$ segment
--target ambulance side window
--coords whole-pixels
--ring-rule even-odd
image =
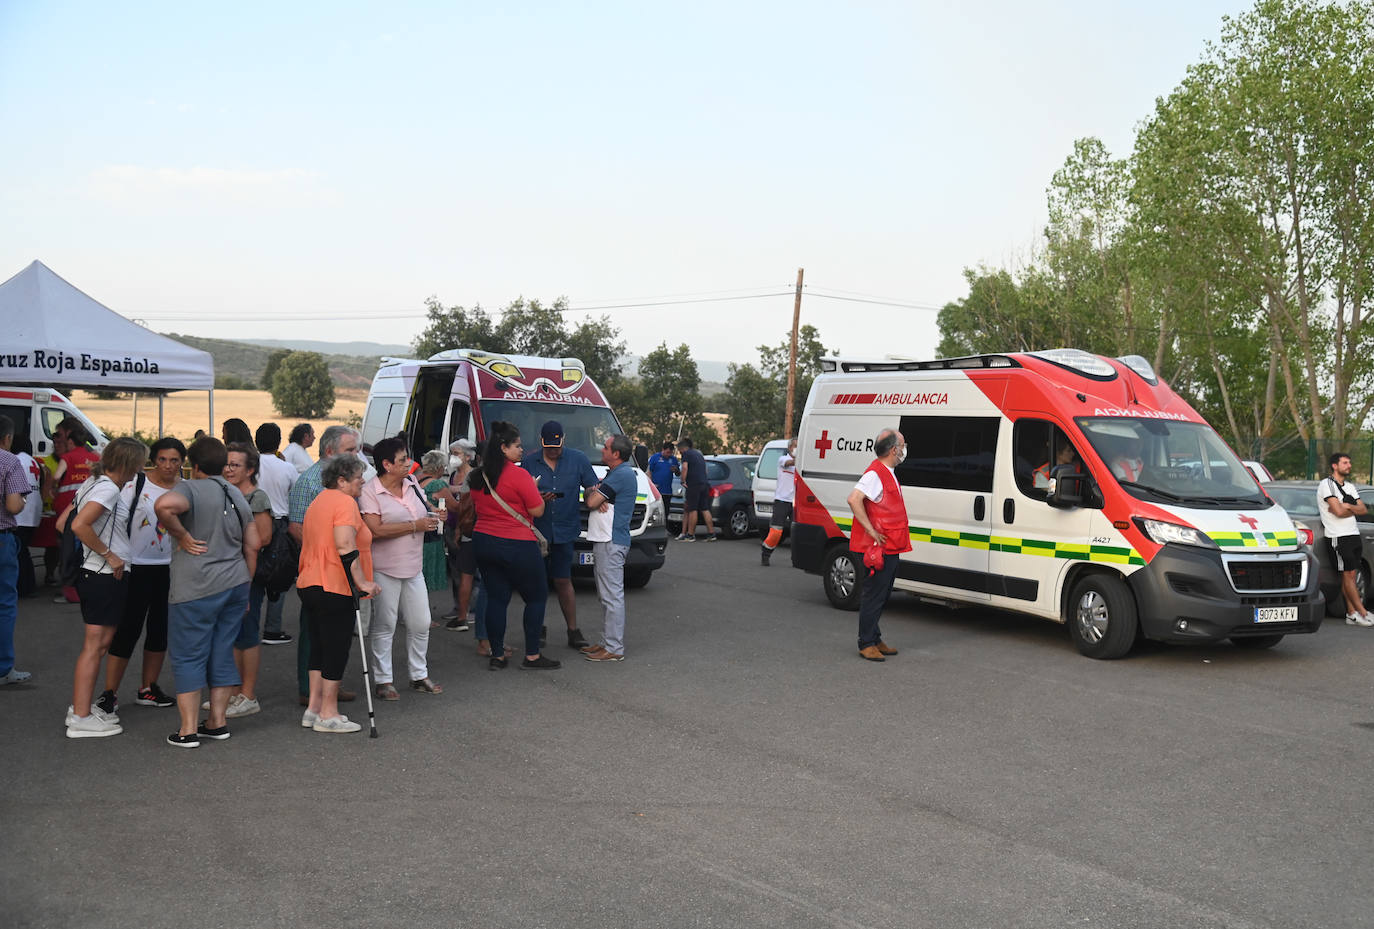
[[[1014,461],[1013,472],[1018,489],[1027,497],[1043,501],[1047,499],[1052,468],[1058,463],[1072,464],[1081,469],[1081,458],[1064,432],[1055,424],[1042,420],[1023,418],[1015,423],[1013,434]],[[1067,449],[1072,449],[1072,455],[1064,456]],[[1062,455],[1067,461],[1060,461]]]
[[[901,485],[988,493],[992,493],[997,439],[1000,419],[995,417],[903,416],[898,427],[907,441],[907,458],[894,470]]]

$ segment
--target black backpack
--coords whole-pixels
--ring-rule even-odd
[[[79,492],[72,505],[72,511],[60,535],[58,544],[59,554],[59,583],[64,587],[74,587],[85,560],[86,554],[84,547],[72,529],[72,522],[83,503]],[[141,470],[137,477],[134,492],[125,525],[125,535],[129,537],[140,494],[146,481],[146,474]],[[112,526],[107,547],[112,543],[114,531]]]
[[[294,584],[298,573],[300,548],[288,532],[289,518],[274,518],[271,540],[259,551],[254,581],[265,590],[270,600],[275,601]]]

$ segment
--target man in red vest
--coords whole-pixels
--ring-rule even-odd
[[[883,641],[879,626],[880,616],[893,588],[900,554],[911,550],[906,509],[893,468],[906,457],[906,442],[901,433],[893,429],[884,429],[877,436],[874,447],[876,458],[864,473],[847,499],[854,518],[850,539],[850,549],[859,555],[868,572],[862,586],[859,616],[858,646],[860,655],[869,661],[882,661],[899,653]]]

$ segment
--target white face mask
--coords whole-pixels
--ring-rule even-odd
[[[459,470],[463,465],[465,460],[462,456],[454,455],[449,455],[449,466],[451,470]]]
[[[899,465],[906,459],[907,451],[904,444],[898,452],[896,461]]]

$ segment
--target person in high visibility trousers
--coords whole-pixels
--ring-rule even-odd
[[[773,507],[770,518],[769,532],[762,544],[761,560],[762,566],[769,566],[772,552],[779,546],[784,532],[791,522],[795,497],[795,453],[797,440],[793,438],[789,440],[785,454],[779,458]]]

